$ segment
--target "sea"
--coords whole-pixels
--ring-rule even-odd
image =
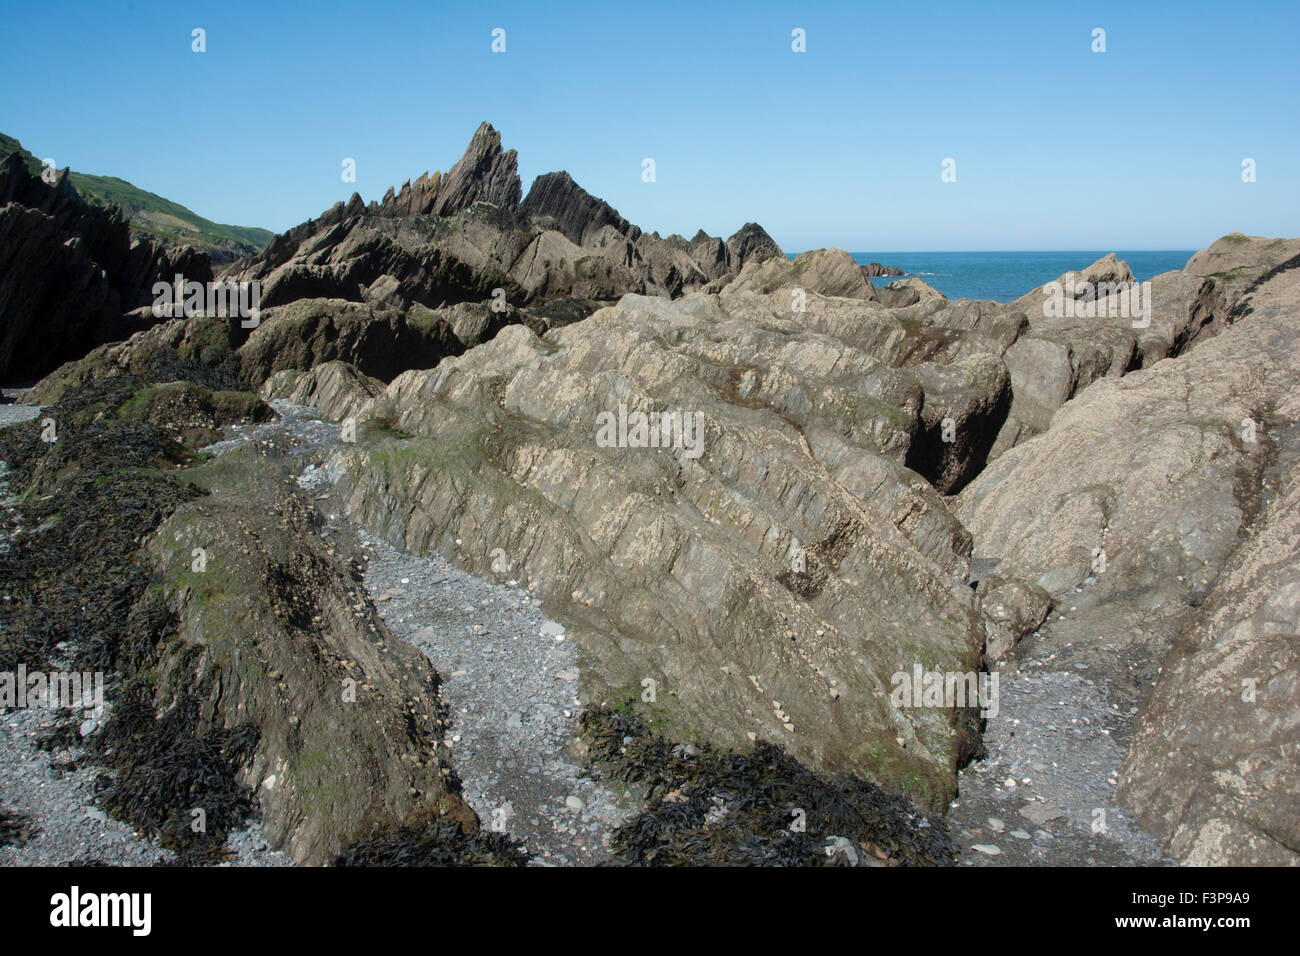
[[[1103,250],[1099,251],[965,252],[853,252],[851,257],[862,266],[872,262],[902,269],[907,275],[918,277],[951,299],[1011,301],[1069,271],[1079,271],[1112,251],[1127,264],[1138,281],[1146,281],[1163,272],[1182,269],[1196,250],[1135,251]],[[871,279],[878,288],[893,280],[890,276]]]

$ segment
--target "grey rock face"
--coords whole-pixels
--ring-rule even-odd
[[[1222,567],[1203,606],[1177,638],[1137,726],[1133,746],[1123,768],[1119,794],[1176,858],[1190,865],[1295,865],[1300,862],[1300,775],[1292,755],[1300,744],[1300,559],[1300,401],[1297,397],[1294,359],[1280,361],[1286,353],[1294,356],[1300,283],[1294,270],[1267,278],[1243,299],[1250,313],[1187,357],[1221,361],[1232,353],[1210,353],[1212,347],[1251,334],[1260,348],[1246,374],[1262,415],[1256,440],[1268,460],[1260,487],[1262,501],[1248,501],[1239,545]],[[1230,360],[1220,370],[1225,375],[1244,366]],[[1291,370],[1289,381],[1268,367]]]
[[[514,209],[520,202],[521,186],[517,171],[517,156],[514,150],[502,151],[500,134],[488,123],[483,123],[476,131],[464,155],[441,180],[426,213],[433,216],[450,216],[470,207],[477,202],[486,202],[503,209]]]
[[[559,232],[576,245],[582,246],[599,231],[607,226],[635,241],[641,231],[630,224],[607,203],[592,196],[575,183],[566,171],[543,174],[536,179],[520,209],[521,214],[538,226]]]

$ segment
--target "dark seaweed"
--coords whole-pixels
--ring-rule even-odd
[[[464,833],[459,825],[444,820],[427,822],[421,825],[378,827],[370,836],[347,847],[336,857],[334,865],[346,867],[367,866],[396,866],[429,867],[458,866],[499,866],[516,867],[525,865],[528,857],[515,840],[504,834],[480,830],[470,833]]]
[[[944,865],[954,863],[953,847],[943,821],[933,820],[907,800],[851,775],[824,775],[813,772],[775,746],[759,742],[751,753],[675,743],[651,734],[644,725],[617,710],[589,709],[581,717],[583,737],[595,765],[606,778],[643,787],[649,808],[614,833],[611,844],[621,864],[644,866],[709,865],[729,866]]]

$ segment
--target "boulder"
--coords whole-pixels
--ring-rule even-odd
[[[1019,640],[1039,627],[1046,619],[1052,607],[1052,599],[1046,591],[1036,585],[1016,579],[1007,579],[997,575],[989,575],[978,582],[977,592],[980,600],[980,610],[985,620],[988,637],[985,650],[986,661],[992,662],[1004,660]]]
[[[801,253],[793,262],[783,257],[751,262],[723,290],[731,294],[746,292],[766,294],[778,289],[802,290],[828,296],[869,300],[876,299],[875,290],[863,271],[845,251],[837,249],[822,249]]]

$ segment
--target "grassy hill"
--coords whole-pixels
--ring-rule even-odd
[[[215,223],[174,202],[142,189],[120,178],[74,172],[70,174],[70,182],[86,200],[97,205],[120,204],[130,220],[133,232],[145,234],[169,243],[196,247],[209,252],[215,265],[261,251],[273,235],[271,231],[259,228]],[[20,153],[31,170],[38,175],[42,167],[40,160],[24,148],[18,140],[0,133],[0,160],[14,152]]]

